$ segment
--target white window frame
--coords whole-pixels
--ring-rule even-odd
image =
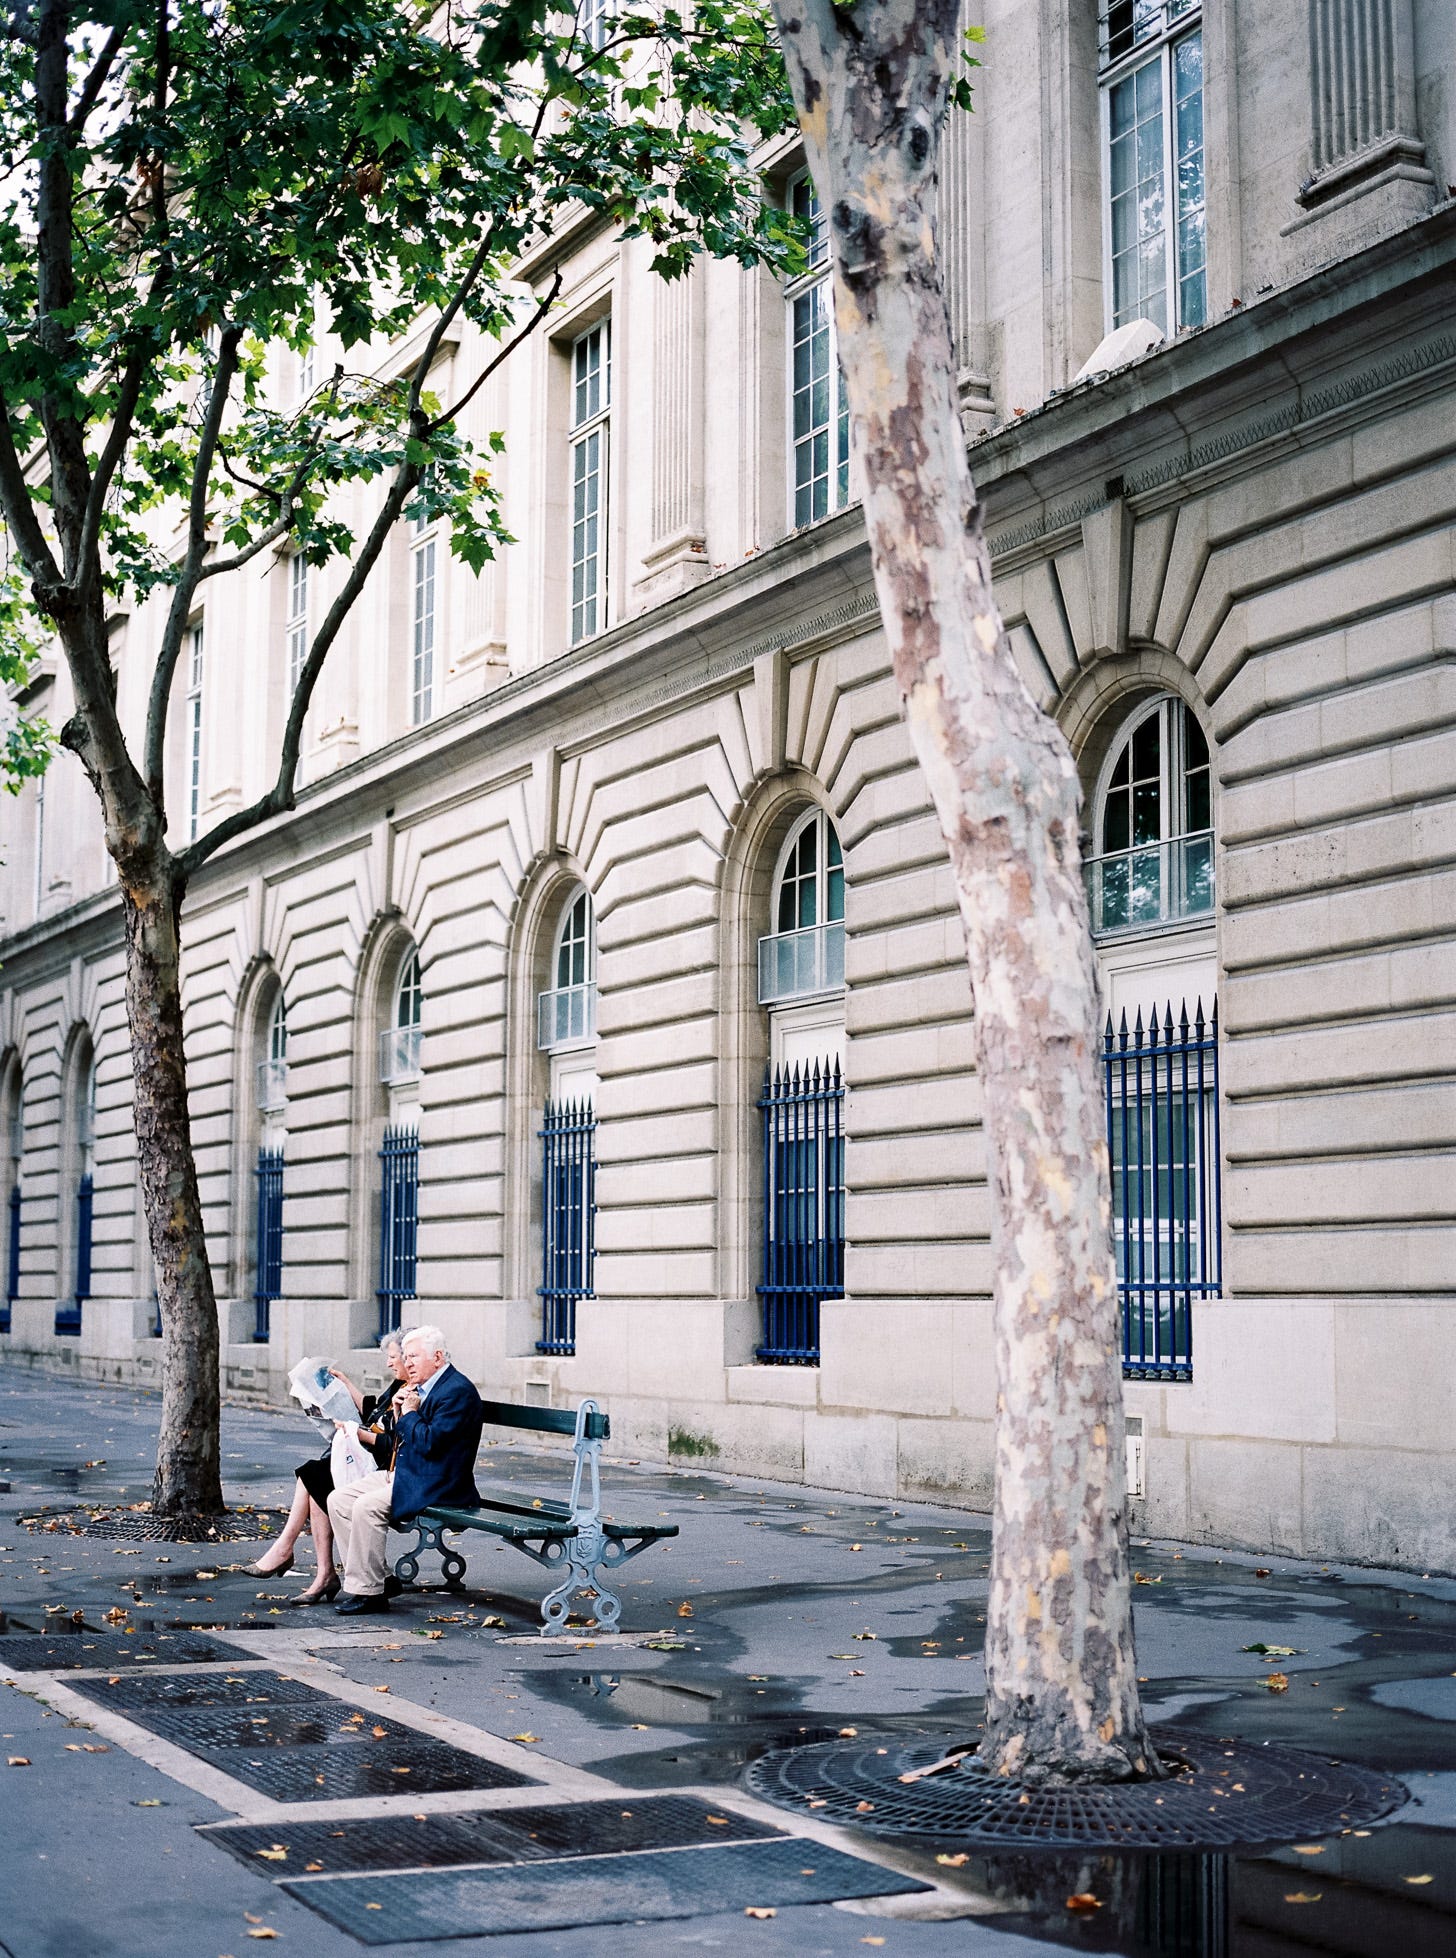
[[[197,838],[200,826],[202,793],[203,682],[204,626],[200,619],[187,627],[187,685],[185,718],[186,738],[187,837],[190,842]]]
[[[615,0],[578,0],[577,13],[577,31],[586,47],[594,52],[600,52],[608,41],[615,16]]]
[[[770,930],[759,941],[759,1002],[773,1009],[813,997],[843,994],[847,891],[842,842],[828,812],[815,805],[794,823],[780,850],[771,884]],[[780,930],[780,902],[785,878],[806,830],[815,832],[814,917],[808,925],[797,923]],[[840,878],[841,901],[839,918],[829,917],[831,876]],[[832,835],[839,850],[839,863],[830,867],[829,840]]]
[[[800,529],[836,513],[851,502],[849,425],[843,373],[839,361],[832,286],[832,265],[827,226],[807,169],[793,175],[785,188],[785,204],[792,213],[802,192],[807,194],[807,209],[801,212],[813,224],[809,267],[785,287],[786,312],[785,335],[786,498],[790,529]],[[829,411],[827,423],[812,426],[807,439],[795,436],[796,387],[797,311],[801,302],[813,300],[817,294],[827,332]],[[810,478],[810,514],[799,515],[798,454],[801,440],[813,440],[816,427],[825,428],[827,455],[825,509],[813,511],[813,473]]]
[[[537,996],[537,1047],[551,1053],[593,1045],[596,1038],[596,931],[594,905],[588,888],[580,883],[567,896],[553,937],[549,976],[552,983]]]
[[[610,622],[610,420],[612,381],[611,317],[608,313],[572,339],[570,351],[570,426],[568,446],[569,578],[568,603],[568,640],[573,646],[602,632]],[[595,551],[583,548],[589,518],[577,514],[578,471],[582,481],[596,481]],[[598,345],[595,395],[590,369],[582,367],[594,339]],[[585,574],[586,565],[593,567],[589,587]],[[583,570],[580,597],[577,584],[579,568]]]
[[[384,1085],[392,1087],[419,1080],[421,1069],[423,989],[418,948],[411,948],[401,962],[393,990],[390,1023],[380,1034],[380,1079]]]
[[[266,1054],[256,1065],[256,1105],[265,1114],[280,1112],[286,1105],[287,1021],[285,996],[280,988],[271,1010],[265,1037]]]
[[[1174,49],[1202,31],[1202,0],[1133,0],[1138,11],[1134,46],[1110,60],[1109,39],[1110,0],[1099,0],[1099,100],[1105,329],[1109,331],[1144,315],[1140,306],[1118,322],[1112,232],[1111,98],[1113,89],[1147,66],[1158,66],[1162,131],[1162,152],[1165,336],[1170,339],[1186,325],[1203,325],[1208,319],[1207,272],[1207,159],[1206,122],[1200,105],[1203,196],[1198,206],[1183,214],[1178,210],[1176,105],[1174,101]],[[1180,227],[1195,210],[1202,210],[1205,222],[1201,313],[1197,319],[1185,319],[1178,262]]]
[[[288,583],[285,639],[287,658],[288,694],[285,714],[291,710],[292,702],[308,653],[309,569],[307,560],[301,552],[295,552],[288,559]]]
[[[1155,851],[1159,853],[1159,876],[1164,888],[1165,914],[1157,919],[1134,918],[1122,924],[1103,927],[1096,935],[1140,936],[1192,924],[1205,925],[1213,922],[1213,905],[1190,910],[1185,901],[1189,883],[1202,890],[1204,878],[1212,878],[1217,834],[1212,745],[1191,707],[1176,694],[1164,694],[1145,701],[1120,724],[1099,771],[1093,802],[1092,851],[1087,860],[1088,875],[1099,875],[1110,855],[1131,858]],[[1159,719],[1158,838],[1138,844],[1130,840],[1122,851],[1108,853],[1105,828],[1107,804],[1117,763],[1144,724]],[[1203,736],[1207,755],[1209,817],[1206,830],[1188,827],[1186,727],[1191,719]],[[1101,901],[1094,903],[1094,931]],[[1209,883],[1209,895],[1216,904],[1216,894]]]
[[[410,554],[411,654],[410,726],[421,726],[432,718],[435,708],[439,630],[438,534],[434,517],[422,511],[413,518]]]

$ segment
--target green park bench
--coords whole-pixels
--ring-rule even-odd
[[[677,1536],[678,1525],[620,1523],[601,1517],[600,1449],[610,1434],[609,1420],[593,1399],[584,1399],[575,1412],[487,1401],[483,1411],[485,1425],[530,1432],[573,1436],[574,1467],[568,1499],[490,1495],[477,1507],[431,1505],[401,1528],[417,1530],[416,1542],[395,1561],[393,1574],[403,1588],[418,1579],[420,1555],[428,1551],[439,1552],[446,1588],[460,1590],[467,1565],[459,1549],[445,1544],[445,1534],[483,1533],[523,1551],[558,1579],[541,1601],[543,1635],[563,1630],[572,1599],[580,1592],[593,1592],[596,1627],[604,1632],[618,1630],[621,1602],[603,1578],[659,1540]]]

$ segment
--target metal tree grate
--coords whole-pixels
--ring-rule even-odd
[[[259,1523],[273,1518],[274,1528],[281,1528],[285,1511],[261,1510],[223,1517],[166,1519],[128,1512],[39,1514],[21,1519],[31,1533],[52,1528],[73,1535],[150,1542],[196,1543],[204,1546],[216,1543],[258,1540],[264,1535]]]
[[[377,1875],[306,1878],[284,1882],[282,1889],[363,1943],[371,1945],[662,1920],[920,1891],[928,1887],[915,1879],[810,1841],[778,1839],[717,1847],[465,1869],[424,1871],[403,1882]]]
[[[245,1747],[207,1747],[198,1742],[185,1743],[190,1750],[230,1777],[279,1802],[299,1802],[385,1796],[412,1797],[429,1792],[482,1790],[532,1785],[532,1778],[434,1739],[393,1737],[365,1746],[309,1745],[259,1748],[256,1753]]]
[[[891,1736],[776,1750],[752,1763],[744,1778],[752,1791],[776,1805],[881,1835],[911,1836],[1002,1847],[1214,1848],[1288,1841],[1370,1823],[1401,1807],[1409,1797],[1402,1784],[1361,1769],[1282,1747],[1249,1744],[1170,1727],[1153,1733],[1160,1755],[1178,1771],[1162,1782],[1042,1787],[988,1774],[974,1762],[906,1785],[899,1776],[930,1764],[966,1741],[963,1733],[900,1741]]]
[[[135,1708],[128,1715],[134,1722],[190,1751],[238,1748],[287,1747],[378,1746],[383,1740],[411,1738],[415,1730],[389,1718],[361,1714],[339,1701],[319,1695],[310,1702],[293,1704]]]
[[[273,1672],[163,1674],[148,1669],[116,1680],[84,1679],[74,1682],[71,1689],[99,1704],[122,1710],[146,1708],[247,1706],[286,1703],[316,1703],[321,1697],[311,1684]]]
[[[0,1637],[0,1671],[110,1670],[139,1660],[189,1664],[249,1660],[254,1655],[223,1641],[188,1631],[139,1633],[131,1637],[94,1634],[84,1630],[67,1636],[13,1635]]]
[[[687,1798],[623,1796],[617,1799],[476,1813],[378,1817],[348,1821],[290,1824],[282,1846],[275,1826],[252,1824],[209,1825],[200,1832],[252,1867],[261,1850],[286,1846],[287,1858],[268,1858],[277,1879],[313,1868],[329,1875],[509,1862],[516,1863],[777,1837],[783,1832]]]

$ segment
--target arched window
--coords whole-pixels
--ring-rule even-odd
[[[20,1290],[21,1176],[24,1144],[23,1085],[19,1058],[13,1053],[4,1074],[4,1130],[8,1160],[7,1169],[8,1234],[5,1296],[0,1301],[0,1331],[10,1331],[13,1309]]]
[[[412,948],[402,962],[394,990],[389,1023],[380,1036],[381,1063],[380,1078],[389,1087],[412,1081],[419,1077],[421,1065],[423,995],[418,951]]]
[[[564,908],[553,946],[550,973],[552,984],[540,994],[538,1005],[538,1046],[547,1052],[590,1043],[596,1036],[596,959],[594,909],[586,886],[579,886]]]
[[[1214,905],[1214,862],[1210,757],[1206,739],[1196,717],[1180,699],[1167,695],[1141,708],[1114,743],[1096,801],[1093,855],[1087,866],[1093,932],[1157,929],[1208,916]]]
[[[287,1023],[285,997],[280,989],[275,999],[264,1034],[263,1053],[256,1066],[257,1106],[265,1114],[281,1112],[286,1104]]]
[[[775,929],[759,941],[759,998],[762,1005],[842,989],[844,982],[845,883],[841,845],[833,825],[824,811],[815,809],[800,820],[783,846],[774,878],[772,912]]]
[[[72,1269],[74,1281],[69,1295],[58,1298],[55,1325],[55,1333],[74,1335],[80,1332],[83,1305],[91,1294],[92,1268],[95,1121],[97,1092],[94,1050],[89,1037],[84,1037],[74,1059],[70,1144],[72,1176]]]

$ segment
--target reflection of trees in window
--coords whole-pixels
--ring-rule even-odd
[[[1210,758],[1206,738],[1194,714],[1180,701],[1168,696],[1145,710],[1118,743],[1097,811],[1096,853],[1087,866],[1093,927],[1097,931],[1149,928],[1211,913],[1215,901]]]
[[[833,313],[829,246],[824,213],[808,175],[795,178],[789,190],[789,209],[808,226],[808,267],[788,288],[791,358],[791,408],[793,471],[793,523],[798,528],[844,506],[849,498],[849,423],[847,399],[838,358]]]
[[[1206,203],[1204,177],[1203,56],[1197,0],[1114,0],[1101,17],[1110,320],[1114,328],[1143,317],[1167,333],[1203,324],[1206,317]]]
[[[843,986],[845,887],[841,845],[833,824],[821,809],[808,814],[791,834],[780,859],[773,895],[774,933],[759,940],[759,999],[764,1005]]]

